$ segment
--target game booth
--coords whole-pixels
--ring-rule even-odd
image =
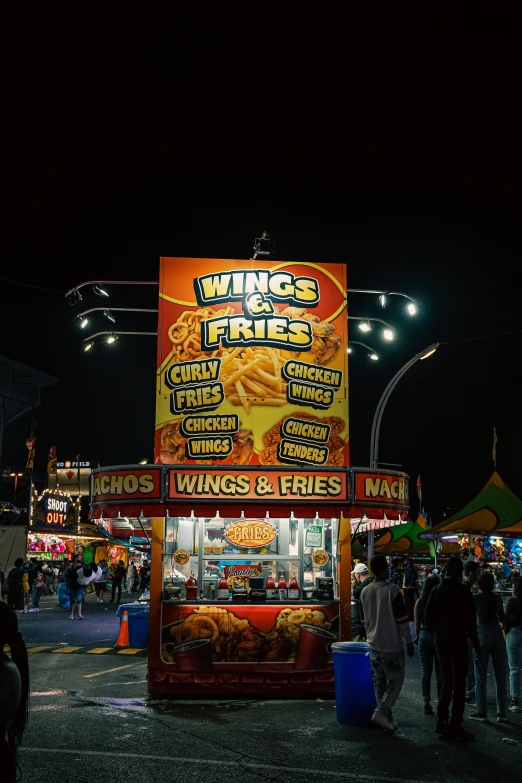
[[[151,545],[152,559],[148,645],[149,693],[159,696],[250,693],[333,692],[332,642],[350,639],[352,526],[370,518],[378,526],[408,515],[408,479],[406,474],[352,469],[349,465],[346,265],[271,261],[162,258],[160,265],[155,446],[154,464],[93,469],[90,518],[111,536],[141,538]]]
[[[492,567],[500,587],[509,586],[509,593],[514,586],[514,581],[522,575],[522,502],[505,484],[499,474],[495,471],[483,489],[457,513],[432,528],[420,534],[420,538],[426,540],[438,540],[444,543],[450,540],[458,541],[459,551],[467,550],[470,557],[482,563],[489,563]],[[505,560],[511,573],[502,578],[499,566]]]

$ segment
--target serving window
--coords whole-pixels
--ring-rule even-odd
[[[248,586],[248,579],[241,579],[241,571],[254,576],[263,576],[263,587],[271,576],[276,582],[283,574],[288,585],[292,577],[296,578],[305,598],[310,597],[320,578],[332,578],[334,597],[338,596],[337,576],[338,522],[337,518],[301,518],[294,515],[284,518],[261,517],[257,519],[235,518],[222,518],[217,511],[212,517],[166,517],[164,540],[164,598],[183,597],[185,580],[192,574],[198,578],[198,596],[207,599],[210,595],[209,584],[223,575],[227,576],[231,589],[243,585]],[[242,570],[236,566],[246,566]]]

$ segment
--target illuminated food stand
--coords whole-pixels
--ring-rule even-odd
[[[152,560],[149,635],[149,693],[159,696],[250,693],[333,692],[332,641],[350,638],[351,520],[364,514],[354,498],[352,470],[349,466],[346,283],[344,265],[323,265],[284,262],[162,258],[159,303],[155,465],[100,468],[92,473],[91,518],[112,536],[142,536],[151,541]],[[392,498],[390,515],[407,508],[407,477],[398,473],[401,492]],[[371,500],[368,515],[378,511],[380,498]],[[370,480],[381,474],[369,471]]]

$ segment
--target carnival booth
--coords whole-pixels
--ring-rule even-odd
[[[384,475],[377,471],[353,471],[349,466],[346,265],[272,261],[162,258],[160,267],[155,447],[155,465],[100,468],[92,473],[91,518],[115,538],[141,539],[152,546],[149,638],[149,692],[156,695],[178,695],[334,691],[330,643],[350,637],[352,523],[407,513],[407,477],[401,473]]]

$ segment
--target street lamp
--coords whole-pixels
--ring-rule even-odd
[[[11,472],[9,477],[14,477],[14,486],[13,503],[16,499],[17,492],[18,478],[22,476],[23,476],[23,472]]]
[[[354,316],[348,316],[348,320],[355,320],[359,321],[358,328],[365,333],[372,331],[372,327],[371,322],[382,323],[385,327],[382,333],[383,338],[388,341],[393,341],[395,338],[395,332],[393,327],[388,323],[380,318],[370,317],[361,318]]]
[[[113,314],[116,312],[151,313],[158,313],[158,308],[138,308],[116,307],[107,308],[105,307],[95,307],[84,311],[75,316],[75,320],[77,321],[79,326],[83,329],[89,322],[88,315],[95,312],[101,312],[103,316],[113,323],[115,323],[116,319]]]
[[[138,335],[153,336],[157,337],[157,332],[133,331],[102,331],[89,336],[82,342],[83,350],[88,351],[93,347],[95,338],[101,336],[108,336],[107,343],[112,344],[117,340],[119,335]]]
[[[417,354],[402,367],[398,371],[391,380],[382,395],[377,405],[373,420],[371,436],[370,453],[370,468],[378,468],[378,454],[380,429],[383,413],[387,403],[398,382],[409,369],[420,360],[424,360],[433,354],[439,346],[439,343],[434,343],[422,351]]]
[[[380,304],[383,309],[387,306],[390,297],[395,296],[403,297],[409,301],[406,309],[410,316],[414,316],[418,311],[419,303],[411,296],[402,292],[397,292],[393,291],[389,292],[376,290],[362,289],[348,289],[348,293],[362,293],[378,295]]]
[[[365,348],[369,351],[368,356],[372,360],[376,362],[379,358],[378,354],[370,346],[365,343],[359,341],[349,340],[348,353],[351,353],[351,345],[357,345],[361,346]]]

